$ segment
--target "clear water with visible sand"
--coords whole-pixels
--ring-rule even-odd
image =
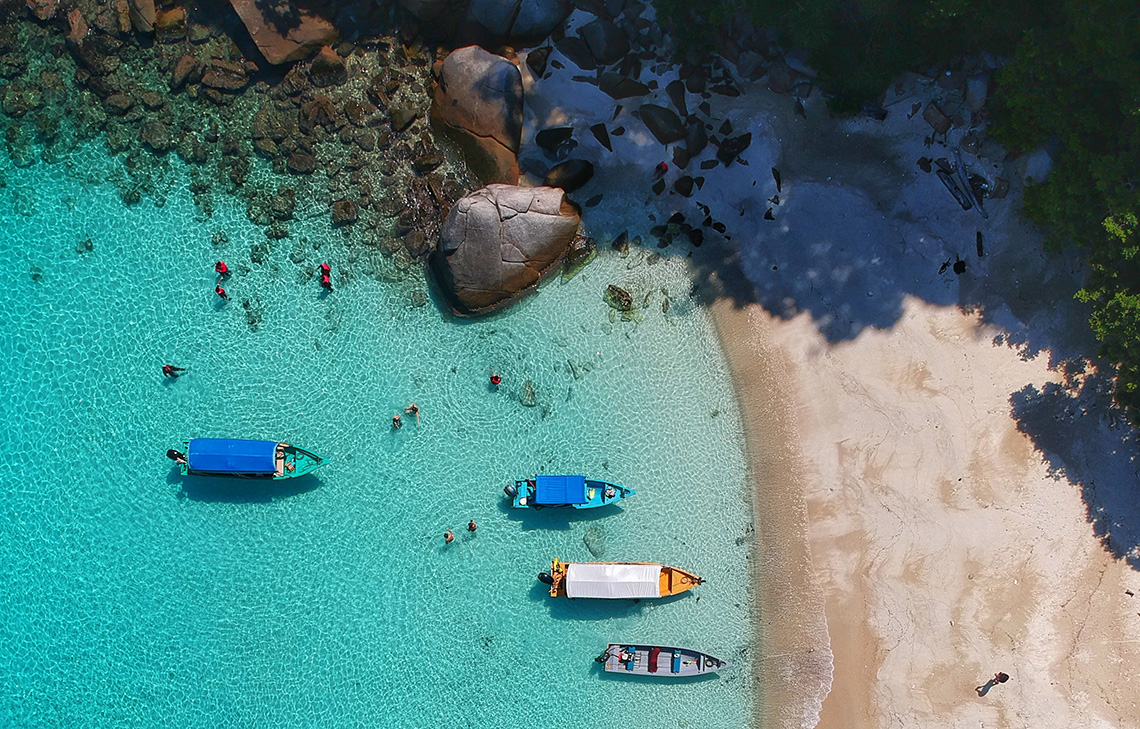
[[[0,160],[0,254],[3,258],[0,400],[0,724],[8,726],[625,726],[645,724],[733,727],[745,725],[753,711],[749,570],[751,516],[739,412],[707,314],[689,300],[685,265],[666,259],[650,266],[642,249],[624,259],[608,250],[569,283],[553,282],[505,315],[478,322],[450,321],[434,303],[415,308],[411,292],[427,290],[420,274],[338,275],[368,267],[367,254],[301,201],[290,239],[275,243],[266,263],[250,264],[250,247],[265,237],[232,202],[220,199],[210,219],[195,210],[176,160],[162,207],[151,197],[125,208],[110,183],[118,163],[90,148],[66,164],[17,169]],[[554,602],[534,579],[552,557],[588,560],[587,538],[606,560],[654,560],[694,569],[708,583],[670,603]],[[178,477],[163,453],[190,435],[286,439],[331,458],[317,476],[278,487]],[[586,472],[638,489],[626,507],[586,517],[507,513],[500,490],[511,477],[535,472]],[[592,659],[611,641],[677,642],[734,662],[721,677],[680,686],[601,675]],[[613,321],[601,295],[610,282],[651,297],[642,322]],[[334,266],[337,289],[328,298],[302,273],[325,259]],[[234,268],[227,306],[212,294],[217,258]],[[424,420],[393,431],[391,416],[416,400]],[[189,368],[177,382],[160,376],[163,362]],[[536,406],[519,401],[526,380],[533,384]],[[504,374],[499,392],[488,387],[491,368]],[[662,314],[662,288],[672,301]],[[229,242],[210,242],[223,229]]]

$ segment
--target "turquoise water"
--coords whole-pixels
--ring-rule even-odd
[[[5,320],[0,347],[0,726],[472,726],[743,726],[751,715],[748,506],[739,416],[709,321],[688,299],[684,263],[605,253],[574,280],[554,283],[506,314],[473,324],[450,321],[434,305],[412,306],[412,292],[427,290],[421,275],[377,263],[318,215],[296,223],[263,265],[249,263],[249,247],[265,235],[221,197],[210,219],[195,210],[176,160],[160,207],[152,196],[125,208],[111,184],[118,163],[90,148],[66,164],[17,169],[0,160],[0,299]],[[534,578],[552,558],[590,560],[584,537],[604,542],[603,559],[661,561],[692,569],[709,581],[688,596],[666,604],[551,601]],[[177,477],[163,453],[190,435],[287,439],[332,459],[316,476],[279,488]],[[538,471],[594,474],[638,489],[628,505],[595,518],[507,514],[500,489],[511,477]],[[707,650],[735,664],[718,678],[679,686],[600,676],[592,659],[610,640],[677,643]],[[642,322],[612,321],[601,296],[608,282],[653,295]],[[357,272],[326,299],[302,272],[323,260]],[[220,307],[212,293],[214,260],[224,258],[237,273],[226,285],[234,301]],[[393,432],[391,415],[415,400],[424,420]],[[191,370],[175,383],[159,374],[166,361]],[[253,332],[242,303],[248,297],[263,316]],[[538,404],[524,407],[518,393],[531,380]],[[499,392],[487,387],[492,367],[505,376]],[[673,298],[668,314],[661,313],[662,288]]]

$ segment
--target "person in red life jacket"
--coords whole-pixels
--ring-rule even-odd
[[[326,263],[322,263],[319,267],[321,273],[320,284],[325,290],[331,293],[332,292],[331,275],[331,267]]]
[[[219,284],[215,289],[215,293],[223,300],[227,302],[230,300],[225,289]]]
[[[493,371],[490,376],[490,381],[491,385],[497,388],[500,384],[502,380],[501,375]]]
[[[662,178],[668,170],[668,166],[666,162],[662,161],[655,167],[654,180]]]
[[[180,376],[180,373],[186,371],[186,368],[177,367],[169,364],[164,364],[162,367],[163,376],[169,378],[176,378]]]
[[[215,272],[219,275],[219,279],[223,278],[227,278],[231,275],[227,265],[224,261],[219,260],[216,263],[214,268]]]

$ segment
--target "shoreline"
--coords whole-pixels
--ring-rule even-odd
[[[739,308],[729,298],[718,298],[709,308],[734,382],[746,436],[756,524],[756,644],[764,653],[755,666],[754,727],[876,727],[904,720],[917,727],[1049,725],[1053,720],[1080,726],[1139,726],[1140,647],[1140,577],[1127,560],[1112,557],[1088,523],[1081,490],[1050,472],[1047,461],[1009,411],[1008,399],[1021,382],[1059,379],[1045,358],[1027,359],[995,339],[1001,330],[969,312],[910,300],[897,326],[850,342],[827,344],[808,317],[779,320],[754,303]],[[998,670],[1010,671],[1014,680],[979,697],[974,687]],[[1112,433],[1101,423],[1101,441]],[[931,371],[917,374],[916,361]]]
[[[753,645],[760,650],[753,663],[753,727],[799,729],[815,725],[822,701],[832,683],[832,661],[824,612],[823,596],[813,577],[802,469],[803,460],[794,412],[798,398],[777,386],[788,381],[787,362],[771,344],[754,318],[763,311],[755,304],[739,308],[723,297],[707,308],[730,371],[742,421],[755,536],[752,554],[752,579],[757,588],[753,600]]]

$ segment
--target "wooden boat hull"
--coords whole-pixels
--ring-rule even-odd
[[[728,663],[705,653],[689,649],[666,646],[657,646],[622,643],[616,644],[610,643],[603,654],[594,659],[603,665],[605,671],[618,674],[648,676],[659,678],[679,678],[692,677],[714,673],[728,666]]]
[[[585,478],[585,494],[581,501],[566,503],[539,503],[536,494],[537,485],[535,478],[515,479],[513,487],[507,487],[506,492],[511,499],[513,508],[550,509],[590,509],[604,507],[621,501],[635,494],[634,489],[625,487],[615,483],[594,479]]]
[[[182,475],[252,479],[257,480],[284,480],[300,477],[311,473],[323,465],[327,459],[305,449],[285,443],[277,443],[278,454],[276,468],[274,472],[262,473],[227,472],[215,470],[200,470],[191,468],[189,461],[179,464]],[[184,452],[189,453],[191,440],[183,441]]]
[[[550,596],[555,597],[571,597],[572,589],[568,590],[569,576],[575,565],[593,567],[609,565],[617,567],[626,566],[636,566],[658,568],[659,572],[656,578],[656,594],[618,595],[607,595],[591,594],[574,596],[588,597],[604,599],[636,599],[658,597],[663,598],[681,594],[703,583],[703,579],[686,570],[656,563],[642,562],[605,562],[567,563],[556,558],[551,562],[550,581]]]

